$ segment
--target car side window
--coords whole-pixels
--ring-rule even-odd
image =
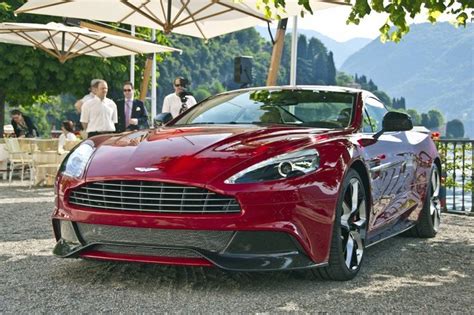
[[[363,119],[362,132],[365,133],[372,133],[374,132],[372,126],[371,121],[368,115],[366,110],[364,108],[363,113]]]
[[[383,104],[379,101],[373,98],[368,98],[366,99],[365,104],[365,108],[367,112],[369,120],[370,120],[370,124],[372,127],[372,132],[377,132],[381,130],[382,130],[382,124],[383,118],[388,111],[386,109]]]

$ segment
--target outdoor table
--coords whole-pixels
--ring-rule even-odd
[[[33,184],[34,186],[43,185],[50,186],[54,185],[54,179],[58,169],[60,165],[61,155],[59,155],[57,151],[37,151],[32,154],[34,173],[34,179]]]
[[[3,180],[6,180],[8,175],[8,163],[9,155],[7,149],[6,151],[6,147],[5,143],[0,143],[0,172],[2,172],[2,176]]]
[[[54,178],[61,161],[61,156],[58,152],[58,139],[23,138],[18,138],[18,142],[21,150],[29,153],[31,157],[33,170],[32,175],[32,184],[35,186],[42,185],[46,185],[50,186],[54,184]]]

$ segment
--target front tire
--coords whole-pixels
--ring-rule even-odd
[[[360,176],[354,169],[350,169],[344,181],[336,209],[336,214],[333,229],[329,261],[329,266],[310,270],[319,279],[343,281],[354,279],[360,269],[363,258],[367,222],[366,218],[367,210],[367,203],[366,190]]]

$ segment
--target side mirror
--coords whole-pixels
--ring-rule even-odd
[[[405,131],[413,129],[413,124],[410,116],[404,113],[398,112],[389,112],[384,116],[382,124],[384,131]]]
[[[173,119],[172,115],[168,112],[164,112],[164,113],[157,114],[154,118],[154,127],[156,128],[164,125]]]
[[[373,138],[378,139],[384,132],[403,131],[407,131],[413,129],[413,124],[410,116],[404,113],[398,112],[388,112],[384,117],[382,123],[382,130],[375,134]]]

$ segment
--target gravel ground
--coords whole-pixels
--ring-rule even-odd
[[[444,214],[442,229],[435,239],[419,239],[403,237],[396,237],[367,249],[364,264],[360,273],[354,280],[347,282],[308,281],[301,273],[229,273],[213,268],[180,267],[140,264],[103,262],[56,258],[51,253],[54,244],[49,217],[53,207],[53,189],[30,189],[26,187],[10,186],[0,182],[0,314],[35,313],[80,313],[93,312],[148,313],[152,312],[185,313],[227,313],[231,312],[262,313],[366,312],[370,313],[391,312],[455,313],[474,314],[473,297],[474,217]]]

